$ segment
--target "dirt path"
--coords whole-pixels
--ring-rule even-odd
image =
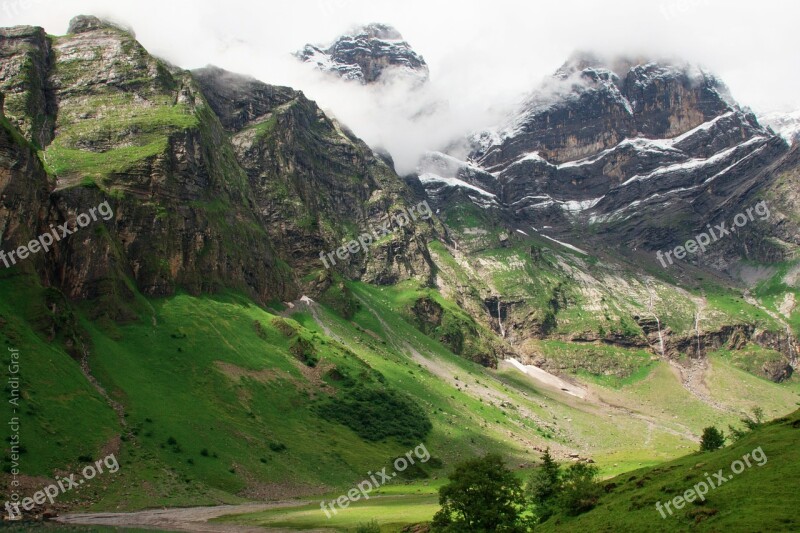
[[[232,505],[204,507],[148,510],[130,513],[74,513],[57,517],[55,521],[65,524],[76,525],[149,528],[173,531],[228,533],[295,533],[302,531],[309,533],[330,533],[330,529],[299,530],[295,529],[267,528],[252,526],[208,522],[209,520],[226,515],[250,513],[285,507],[294,507],[309,503],[301,501],[274,502],[273,503]]]

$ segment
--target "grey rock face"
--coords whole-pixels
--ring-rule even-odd
[[[447,205],[445,191],[458,188],[480,207],[495,209],[516,220],[525,230],[550,226],[565,233],[581,228],[612,245],[655,250],[687,240],[709,223],[737,213],[739,205],[744,208],[755,202],[755,192],[766,187],[772,178],[769,168],[787,155],[787,143],[759,124],[755,116],[732,101],[725,86],[710,73],[688,65],[625,58],[605,63],[586,55],[572,58],[538,89],[504,126],[472,136],[473,151],[462,165],[446,175],[420,167],[421,180],[439,206]],[[474,186],[493,196],[494,202],[489,206],[486,195],[474,195]],[[774,257],[771,251],[763,250],[763,258]],[[749,246],[750,254],[761,247]]]
[[[92,17],[77,17],[64,37],[49,36],[40,28],[20,27],[0,30],[0,102],[5,98],[4,114],[0,115],[0,241],[10,246],[27,242],[53,224],[74,223],[76,216],[108,200],[114,216],[57,244],[49,254],[42,254],[23,265],[70,298],[98,300],[95,313],[117,319],[130,318],[131,285],[147,295],[171,295],[179,288],[198,294],[228,287],[246,292],[259,302],[297,297],[307,272],[321,270],[319,253],[335,249],[408,204],[413,197],[403,181],[369,147],[330,118],[299,92],[211,68],[193,73],[177,69],[150,55],[127,30]],[[427,280],[432,273],[425,238],[432,225],[417,223],[336,265],[338,273],[386,283],[414,276]]]
[[[342,36],[329,45],[307,45],[295,54],[302,61],[314,64],[321,70],[335,74],[346,80],[351,80],[366,84],[377,82],[389,72],[421,82],[427,81],[428,75],[428,67],[421,55],[416,53],[395,28],[382,24],[371,24],[354,30],[352,34]]]

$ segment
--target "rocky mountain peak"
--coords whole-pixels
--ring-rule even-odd
[[[713,75],[698,67],[678,61],[633,57],[601,59],[591,54],[580,53],[574,55],[528,97],[520,109],[510,117],[506,124],[492,132],[484,132],[474,138],[476,149],[471,158],[491,166],[515,160],[523,154],[538,151],[546,158],[558,163],[588,156],[614,146],[626,138],[670,138],[675,137],[727,112],[738,108],[730,96],[727,87]],[[591,131],[587,131],[586,124],[593,124]]]
[[[70,20],[68,30],[68,34],[79,34],[104,29],[112,29],[118,31],[122,31],[136,37],[133,30],[120,24],[89,15],[78,15]]]
[[[609,241],[629,242],[632,248],[666,246],[675,233],[664,230],[679,213],[683,222],[702,227],[706,214],[726,205],[742,205],[742,195],[764,179],[761,169],[787,152],[787,144],[759,124],[754,114],[734,103],[723,83],[704,69],[682,62],[633,57],[602,60],[588,54],[576,54],[540,85],[503,125],[475,134],[471,139],[474,149],[465,161],[430,156],[419,166],[419,181],[442,212],[466,201],[482,209],[500,210],[525,225],[522,231],[557,228],[560,232],[582,227],[605,231]]]
[[[403,36],[397,29],[390,25],[379,23],[371,23],[360,28],[357,33],[359,36],[364,35],[372,39],[403,41]]]
[[[415,52],[398,30],[388,24],[372,23],[364,26],[358,27],[327,45],[316,45],[308,44],[295,54],[300,60],[314,65],[320,70],[334,74],[346,80],[358,81],[362,84],[376,83],[388,72],[422,83],[428,79],[428,67],[422,56]]]

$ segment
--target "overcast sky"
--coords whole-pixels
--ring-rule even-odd
[[[628,0],[480,1],[293,0],[250,2],[239,0],[113,0],[0,0],[0,25],[30,24],[43,26],[51,34],[64,34],[71,16],[81,13],[108,17],[133,27],[140,41],[148,50],[182,67],[191,68],[214,64],[230,70],[251,74],[267,82],[294,86],[318,101],[372,143],[385,144],[403,160],[412,158],[423,144],[444,142],[458,130],[487,126],[577,49],[609,54],[672,56],[701,64],[718,74],[729,85],[737,101],[761,111],[800,109],[800,63],[797,58],[800,5],[796,0]],[[439,117],[441,124],[424,123],[424,131],[391,117],[406,112],[408,103],[396,95],[377,97],[322,84],[288,54],[308,43],[326,43],[354,25],[381,21],[394,25],[429,64],[435,100],[448,102],[448,113]],[[399,146],[397,137],[404,137],[407,145]]]

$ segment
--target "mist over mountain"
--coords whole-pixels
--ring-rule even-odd
[[[123,527],[195,531],[353,530],[425,533],[548,530],[713,531],[786,530],[797,524],[798,493],[785,488],[797,469],[800,329],[800,150],[790,93],[768,81],[794,82],[795,71],[770,72],[785,50],[754,60],[763,47],[759,18],[703,2],[642,7],[575,2],[531,8],[503,2],[489,9],[326,1],[310,7],[164,4],[157,17],[130,2],[97,5],[110,16],[77,15],[62,27],[46,23],[78,0],[30,11],[28,5],[4,4],[6,15],[33,23],[0,25],[0,341],[4,346],[8,401],[1,402],[3,523],[49,520],[56,531]],[[780,44],[790,9],[769,28]],[[578,7],[567,25],[551,24],[566,6]],[[706,473],[734,473],[718,491]],[[764,98],[775,106],[750,108]]]

